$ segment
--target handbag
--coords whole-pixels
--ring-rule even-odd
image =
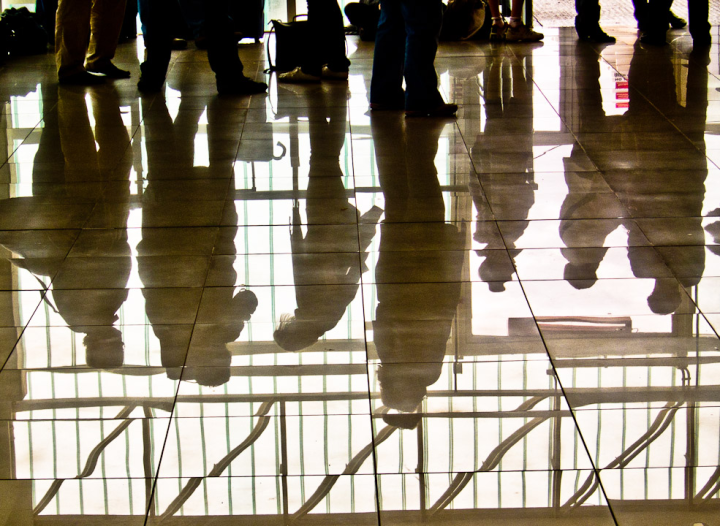
[[[298,20],[298,16],[307,16],[305,15],[297,15],[291,22],[285,22],[274,19],[270,21],[272,27],[271,34],[274,38],[267,37],[267,54],[269,66],[267,72],[276,71],[283,72],[290,71],[301,65],[302,58],[308,51],[308,46],[309,22],[306,20]],[[275,59],[273,60],[270,50],[270,43],[272,39],[275,44]]]
[[[471,38],[483,28],[486,20],[486,5],[484,0],[450,0],[445,11],[443,18],[443,24],[440,37],[443,40],[467,40]]]

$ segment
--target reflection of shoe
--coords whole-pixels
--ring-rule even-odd
[[[407,110],[405,114],[408,117],[453,117],[458,110],[458,106],[454,104],[443,103],[436,107],[427,109]]]
[[[643,44],[657,46],[662,46],[667,45],[667,42],[665,33],[652,33],[648,32],[641,35],[640,42]]]
[[[268,87],[266,83],[262,82],[257,82],[247,77],[243,76],[237,79],[227,82],[217,82],[217,88],[219,95],[248,95],[264,93],[267,91]]]
[[[104,75],[109,78],[114,79],[119,79],[130,78],[131,74],[130,71],[123,70],[111,63],[108,63],[104,65],[87,65],[87,71]]]
[[[500,42],[505,40],[506,33],[507,29],[507,24],[499,25],[492,24],[489,39],[492,42]]]
[[[536,42],[541,40],[545,37],[543,34],[535,31],[530,27],[523,24],[513,27],[511,24],[508,28],[505,34],[505,40],[508,42]]]
[[[284,83],[317,83],[321,81],[321,76],[310,75],[302,71],[301,67],[296,67],[296,68],[288,72],[278,75],[278,81]]]
[[[369,105],[370,110],[374,112],[379,111],[399,111],[404,110],[404,102],[392,103],[375,103],[371,102]]]
[[[105,83],[105,77],[94,75],[85,71],[83,72],[59,78],[59,84],[68,85],[78,85],[89,86],[103,84]]]
[[[334,71],[326,65],[322,67],[321,75],[322,79],[337,80],[348,80],[349,72],[347,71]]]
[[[671,11],[669,11],[669,15],[668,17],[669,23],[672,29],[681,29],[687,26],[687,21],[684,19],[676,15]]]

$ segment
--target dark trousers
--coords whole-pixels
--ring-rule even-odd
[[[576,22],[586,26],[591,25],[599,25],[600,15],[600,9],[599,0],[575,0],[575,5],[577,16]]]
[[[325,63],[334,71],[347,71],[350,64],[345,52],[345,37],[343,15],[336,0],[307,0],[308,13],[309,35],[310,40],[307,58],[302,65],[302,70],[308,74],[320,76],[322,67]]]
[[[203,15],[208,44],[208,57],[211,68],[215,72],[217,84],[230,83],[243,76],[243,65],[239,58],[231,20],[229,16],[229,0],[202,0]],[[172,26],[166,21],[166,13],[170,11],[175,0],[148,0],[145,9],[141,10],[141,19],[145,32],[145,45],[147,52],[146,60],[141,66],[142,75],[146,78],[164,80],[171,56]]]
[[[374,55],[370,97],[371,103],[398,104],[403,100],[402,82],[404,77],[407,89],[404,98],[406,110],[411,110],[432,108],[444,103],[437,87],[437,75],[434,67],[434,63],[442,21],[442,2],[438,0],[382,0],[380,19],[378,25]]]

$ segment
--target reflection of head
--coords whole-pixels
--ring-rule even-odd
[[[122,333],[114,327],[106,326],[92,326],[87,328],[83,342],[86,348],[86,361],[88,366],[95,368],[101,368],[105,369],[121,367],[124,361],[124,344],[122,338]]]
[[[183,380],[191,381],[195,381],[200,385],[212,387],[222,385],[228,382],[230,378],[231,353],[223,343],[212,343],[207,345],[195,348],[192,350],[194,362],[199,366],[192,366],[187,368],[183,375]]]
[[[597,269],[597,265],[591,264],[585,264],[567,263],[564,269],[564,278],[570,285],[579,290],[590,288],[596,283],[597,279],[596,271]]]
[[[381,385],[381,397],[384,405],[390,408],[405,412],[412,412],[416,410],[427,393],[427,375],[424,368],[429,367],[431,371],[437,368],[437,364],[393,364],[378,367],[378,379]]]
[[[491,250],[482,252],[477,251],[478,255],[486,257],[479,267],[478,274],[481,280],[488,283],[488,286],[491,292],[503,292],[505,288],[504,284],[512,280],[514,269],[508,258],[507,252],[501,250]]]
[[[325,332],[325,328],[322,323],[316,321],[302,320],[297,320],[295,316],[284,314],[280,317],[280,322],[273,335],[276,342],[281,348],[287,351],[298,351],[306,348],[314,344]]]
[[[670,279],[656,279],[655,288],[647,299],[648,305],[653,313],[662,315],[671,314],[678,308],[681,302],[681,296],[678,283]]]

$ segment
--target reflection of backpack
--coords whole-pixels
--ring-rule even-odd
[[[23,55],[42,54],[46,53],[47,49],[48,36],[46,32],[38,22],[35,17],[26,7],[18,9],[12,8],[4,10],[0,18],[0,35],[3,39],[2,48],[7,49],[9,54],[19,56]]]
[[[440,38],[442,40],[466,40],[471,38],[482,29],[486,20],[486,6],[484,0],[449,0],[443,18],[443,23]]]

